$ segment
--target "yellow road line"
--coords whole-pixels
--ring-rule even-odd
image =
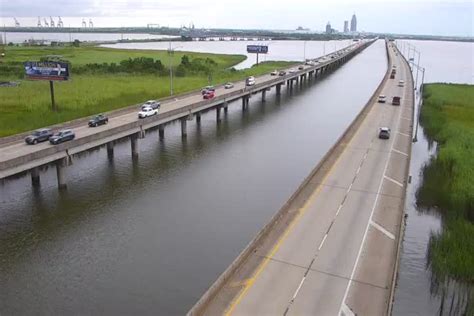
[[[309,205],[320,192],[323,184],[332,172],[335,167],[336,167],[347,148],[353,141],[359,133],[361,129],[363,124],[371,113],[373,113],[373,106],[365,116],[364,119],[357,129],[354,134],[351,138],[347,144],[341,143],[344,149],[339,155],[334,163],[326,174],[317,188],[310,197],[305,203],[298,211],[298,213],[287,228],[274,246],[271,251],[264,259],[260,264],[258,268],[252,277],[248,279],[244,288],[240,292],[238,296],[234,299],[226,310],[224,314],[226,316],[230,316],[249,290],[255,282],[257,278],[260,274],[265,268],[270,260],[276,253],[279,249],[282,244],[295,225],[302,216],[306,211]]]

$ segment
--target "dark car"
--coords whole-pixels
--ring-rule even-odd
[[[91,119],[88,123],[89,127],[96,127],[100,125],[107,124],[108,122],[108,117],[105,116],[101,114],[99,114]]]
[[[394,96],[392,99],[392,105],[394,105],[399,106],[401,101],[401,98],[398,96]]]
[[[381,139],[389,139],[390,137],[390,128],[386,127],[382,127],[380,128],[379,129],[379,133],[378,137]]]
[[[66,141],[73,140],[75,137],[75,135],[73,131],[71,130],[63,130],[55,134],[49,138],[50,143],[54,145],[59,144]]]
[[[303,64],[302,66],[301,64],[298,68],[299,70],[303,70],[304,68]]]
[[[25,138],[25,142],[28,144],[36,144],[39,142],[47,141],[53,134],[51,130],[52,129],[40,129],[33,132],[33,133]]]
[[[159,109],[161,105],[160,102],[159,102],[155,100],[148,100],[150,101],[146,101],[141,107],[141,109],[144,109],[146,107],[151,107],[153,109]]]
[[[215,87],[213,86],[208,86],[204,87],[201,91],[202,96],[203,95],[207,93],[208,92],[212,92],[210,91],[214,92],[215,91]]]
[[[284,71],[280,71],[278,75],[281,76],[285,76],[286,74],[286,72]]]

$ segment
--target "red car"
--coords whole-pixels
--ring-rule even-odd
[[[208,91],[203,95],[203,99],[211,99],[215,97],[215,95],[214,91]]]

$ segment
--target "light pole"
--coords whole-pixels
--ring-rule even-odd
[[[303,51],[304,57],[304,61],[306,61],[306,39],[304,42],[304,53]]]
[[[173,95],[173,79],[172,62],[172,58],[174,54],[174,50],[177,48],[179,48],[182,46],[173,48],[172,49],[171,42],[170,40],[169,45],[168,53],[169,57],[169,61],[170,79],[170,95]]]

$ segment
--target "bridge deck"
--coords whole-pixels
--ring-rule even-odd
[[[267,315],[385,315],[388,309],[402,217],[411,145],[413,104],[412,89],[413,85],[407,64],[390,47],[391,61],[397,68],[396,79],[389,79],[383,84],[381,93],[387,96],[387,104],[374,103],[359,127],[331,167],[322,178],[317,174],[302,188],[300,196],[292,200],[286,208],[288,213],[294,215],[287,221],[283,219],[229,279],[206,308],[204,314]],[[390,140],[379,139],[377,134],[379,126],[389,126],[392,131]],[[392,106],[390,102],[393,95],[402,96],[401,106]],[[405,87],[398,87],[398,79],[405,79]]]

